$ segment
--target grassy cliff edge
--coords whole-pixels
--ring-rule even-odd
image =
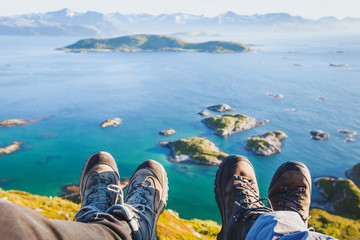
[[[178,213],[168,209],[160,216],[157,226],[160,239],[168,240],[173,239],[207,239],[215,239],[220,230],[221,226],[215,222],[210,220],[201,220],[197,219],[187,220],[180,218]],[[58,197],[51,198],[32,194],[23,191],[11,190],[5,191],[0,188],[0,200],[6,200],[11,202],[31,209],[51,219],[72,220],[76,213],[80,207],[80,205]],[[315,227],[316,231],[327,234],[340,239],[351,240],[360,238],[360,220],[355,220],[346,218],[331,214],[321,209],[311,209],[310,213],[312,216],[309,221],[310,226]]]

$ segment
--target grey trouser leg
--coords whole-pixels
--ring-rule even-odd
[[[308,230],[306,225],[298,213],[291,211],[274,211],[274,212],[262,214],[255,222],[251,228],[245,240],[270,240],[274,239],[281,240],[330,240],[337,238],[335,238],[311,231]]]
[[[91,220],[92,222],[87,223],[59,220],[55,220],[49,219],[27,208],[13,204],[7,201],[0,200],[0,239],[14,240],[21,239],[42,239],[46,240],[57,239],[74,239],[79,240],[84,239],[88,240],[93,239],[116,239],[131,240],[131,230],[126,221],[119,220],[115,218],[110,214],[102,213],[99,214]]]

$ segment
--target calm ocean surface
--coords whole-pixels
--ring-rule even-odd
[[[53,50],[79,40],[74,38],[25,37],[0,37],[0,120],[15,118],[36,119],[37,123],[21,126],[0,128],[0,146],[9,144],[13,141],[24,141],[23,149],[10,155],[0,156],[0,187],[4,189],[16,189],[53,197],[61,193],[61,186],[78,182],[83,164],[89,155],[95,151],[102,150],[110,152],[116,159],[121,177],[130,177],[138,165],[146,159],[154,159],[163,164],[168,173],[170,186],[168,208],[178,211],[181,217],[221,220],[214,198],[213,186],[217,167],[206,167],[187,164],[178,164],[168,161],[168,150],[158,145],[159,141],[197,136],[206,137],[228,154],[240,154],[249,158],[255,168],[260,185],[261,195],[265,197],[272,175],[280,164],[289,160],[302,161],[308,165],[314,178],[328,175],[345,178],[344,171],[360,161],[360,136],[354,136],[355,142],[344,142],[345,136],[338,133],[337,129],[347,129],[360,132],[360,36],[306,35],[285,36],[253,35],[223,36],[223,39],[243,42],[254,45],[259,51],[239,54],[222,54],[162,52],[128,53],[95,53],[81,54],[67,53]],[[202,118],[197,112],[217,103],[226,103],[237,109],[237,113],[247,114],[259,120],[270,119],[269,124],[224,138],[215,135],[200,122]],[[258,157],[242,148],[247,137],[273,130],[282,130],[290,137],[283,141],[282,153],[269,157]],[[121,116],[123,124],[116,128],[101,129],[99,125],[104,119]],[[310,139],[310,130],[321,129],[331,133],[330,140],[318,141]],[[159,136],[158,131],[170,127],[178,130],[175,135],[167,137]],[[284,99],[270,99],[266,93],[279,93],[284,95]],[[330,63],[347,64],[343,67],[329,67]],[[50,134],[55,136],[51,138],[39,137]],[[319,97],[327,97],[324,102]]]

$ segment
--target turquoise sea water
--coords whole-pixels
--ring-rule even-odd
[[[22,118],[40,120],[36,123],[24,126],[0,128],[0,146],[9,144],[13,141],[24,141],[23,149],[10,155],[0,156],[0,187],[4,189],[17,189],[43,195],[52,196],[60,194],[62,185],[77,183],[84,162],[91,153],[100,150],[108,151],[116,158],[121,177],[130,177],[138,165],[146,159],[154,159],[163,164],[168,173],[170,185],[168,207],[179,212],[181,217],[220,220],[213,193],[216,168],[168,162],[168,150],[158,145],[158,141],[197,136],[206,137],[217,144],[220,149],[229,154],[240,154],[249,158],[254,165],[260,185],[261,195],[265,197],[272,175],[280,164],[288,160],[299,160],[307,164],[314,178],[327,175],[345,177],[344,171],[360,161],[360,137],[355,135],[355,142],[344,142],[345,137],[336,131],[340,128],[360,132],[360,36],[307,35],[299,34],[291,37],[283,35],[252,35],[224,36],[224,40],[231,40],[254,44],[257,52],[233,54],[181,53],[174,52],[116,53],[100,53],[78,54],[60,52],[53,49],[65,46],[78,40],[73,38],[21,37],[0,37],[0,119]],[[247,114],[260,120],[269,119],[269,124],[224,138],[215,135],[200,122],[202,118],[197,113],[211,104],[226,103],[237,109],[237,113]],[[290,137],[283,141],[282,153],[267,157],[260,157],[244,150],[243,144],[247,137],[273,130],[282,130]],[[121,116],[123,124],[116,128],[101,129],[99,125],[104,119]],[[331,139],[323,141],[310,140],[309,131],[319,128],[330,133]],[[178,130],[174,136],[161,137],[157,131],[170,127]],[[284,99],[270,99],[266,93],[279,93],[284,95]],[[329,63],[342,63],[347,65],[338,68],[330,67]],[[43,138],[39,136],[53,134],[54,138]],[[293,107],[297,111],[285,111]],[[327,97],[324,102],[319,97]],[[302,64],[301,68],[293,64]]]

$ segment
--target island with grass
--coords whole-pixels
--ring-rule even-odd
[[[353,219],[360,219],[360,190],[351,179],[347,179],[330,177],[322,177],[314,180],[314,184],[319,193],[324,197],[325,201],[320,203],[321,208],[340,216]]]
[[[0,127],[7,126],[13,126],[22,125],[26,125],[30,123],[34,123],[38,121],[36,120],[32,120],[16,119],[10,119],[6,120],[0,121]]]
[[[260,122],[258,121],[254,118],[241,114],[225,114],[221,116],[219,115],[215,116],[204,119],[202,121],[207,127],[213,130],[215,134],[221,136],[225,136],[244,131],[264,124],[264,122]]]
[[[20,146],[22,143],[23,142],[18,142],[16,141],[8,145],[1,147],[0,148],[0,156],[3,155],[9,154],[14,152],[20,150]]]
[[[199,43],[194,43],[175,37],[164,35],[137,34],[135,35],[123,36],[118,38],[98,39],[84,39],[63,48],[59,48],[57,49],[72,52],[127,52],[150,51],[170,51],[193,52],[225,53],[231,53],[251,51],[253,49],[245,44],[235,42],[217,41],[211,41]]]
[[[192,137],[190,138],[182,139],[175,141],[166,141],[160,142],[160,146],[161,145],[170,149],[170,160],[177,163],[182,162],[189,162],[201,165],[206,165],[211,166],[220,165],[222,161],[228,156],[228,154],[221,152],[217,146],[212,142],[205,138],[197,137]]]
[[[262,135],[256,136],[251,137],[247,139],[244,148],[250,151],[251,151],[256,154],[262,156],[269,156],[281,152],[281,145],[282,145],[280,141],[287,138],[287,136],[284,132],[280,131],[272,131],[274,132],[269,132]]]

